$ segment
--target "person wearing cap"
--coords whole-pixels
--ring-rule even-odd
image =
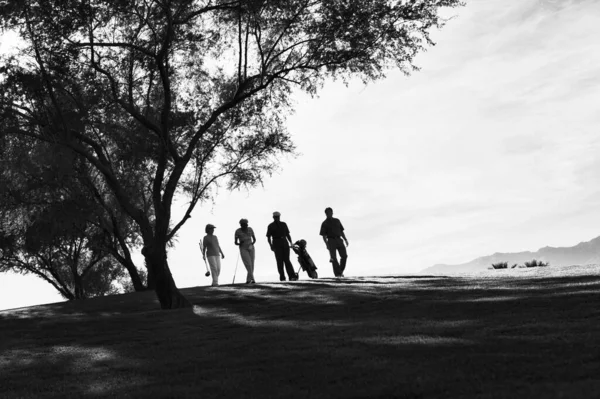
[[[254,246],[256,239],[253,230],[248,225],[248,220],[244,218],[239,221],[240,227],[235,232],[234,239],[235,239],[234,243],[239,246],[240,256],[247,270],[247,275],[246,284],[253,284],[255,283],[253,271],[254,273],[255,250]]]
[[[202,246],[203,258],[205,261],[208,257],[208,262],[211,270],[212,280],[212,286],[218,286],[218,278],[220,274],[221,266],[220,260],[224,259],[224,255],[219,244],[218,238],[213,234],[214,232],[215,226],[211,224],[207,224],[205,228],[206,235],[203,239]]]
[[[321,225],[320,234],[322,236],[330,255],[330,260],[332,264],[335,277],[344,277],[344,271],[346,266],[347,256],[346,248],[349,244],[344,232],[344,228],[340,220],[336,218],[333,218],[333,209],[329,207],[325,209],[326,219]],[[340,258],[340,262],[338,263],[336,251],[339,252]]]
[[[274,212],[273,215],[274,222],[268,225],[267,234],[267,238],[272,251],[275,253],[278,271],[280,276],[280,281],[285,281],[284,264],[290,281],[298,281],[298,276],[295,272],[290,259],[290,246],[293,242],[291,238],[287,224],[280,221],[280,212]]]

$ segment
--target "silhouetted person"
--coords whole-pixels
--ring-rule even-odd
[[[203,238],[203,259],[207,259],[211,270],[212,278],[212,286],[218,286],[218,278],[220,274],[221,266],[220,258],[224,258],[224,255],[219,244],[218,238],[213,234],[214,232],[215,226],[211,224],[207,224],[204,231],[208,234]]]
[[[335,277],[344,277],[344,271],[346,266],[347,256],[346,246],[350,245],[344,233],[344,228],[339,219],[333,217],[333,209],[329,207],[325,209],[326,219],[321,225],[320,234],[322,236],[330,255],[330,259],[332,264]],[[340,256],[340,263],[338,263],[336,251],[338,251]]]
[[[288,227],[286,223],[280,221],[280,212],[274,212],[273,215],[274,222],[268,225],[267,238],[272,251],[275,253],[278,271],[280,276],[280,281],[285,281],[284,264],[290,281],[297,281],[298,277],[294,270],[289,257],[290,255],[290,247],[292,241]]]
[[[240,255],[247,270],[247,275],[246,284],[255,283],[254,276],[255,247],[254,246],[256,239],[253,230],[248,225],[248,220],[244,218],[239,221],[241,227],[235,231],[235,245],[239,245]]]

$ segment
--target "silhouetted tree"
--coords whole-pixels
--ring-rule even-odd
[[[99,226],[97,207],[79,180],[82,175],[81,165],[75,154],[62,147],[41,142],[18,143],[14,142],[4,148],[0,165],[0,248],[5,256],[0,259],[0,272],[12,271],[23,274],[33,274],[48,282],[59,291],[64,298],[71,300],[114,293],[125,276],[125,268],[115,261],[105,243],[109,237]],[[143,287],[138,271],[134,269],[130,286],[134,287],[136,281]],[[22,144],[18,148],[13,144]]]
[[[110,207],[96,198],[95,185],[90,183],[98,173],[92,170],[71,151],[60,145],[34,140],[11,140],[4,142],[4,150],[0,155],[0,215],[2,224],[0,230],[0,248],[2,248],[2,239],[11,235],[10,231],[29,235],[29,241],[35,239],[35,235],[43,236],[47,231],[32,227],[32,220],[38,220],[40,215],[55,212],[63,208],[64,213],[52,215],[58,219],[52,229],[57,236],[66,234],[75,239],[85,238],[86,247],[104,255],[110,254],[129,271],[132,286],[136,290],[142,290],[146,288],[131,258],[126,244],[133,241],[137,237],[131,220],[120,220],[120,223],[114,223],[118,208]],[[13,263],[18,270],[21,266],[21,262]],[[82,226],[77,232],[70,226]],[[13,241],[3,241],[19,244],[19,240]]]
[[[100,250],[93,244],[93,226],[77,213],[81,211],[78,204],[68,200],[41,207],[35,207],[36,211],[21,214],[22,207],[16,211],[2,212],[1,216],[2,230],[0,241],[4,255],[0,261],[0,272],[10,271],[22,274],[33,274],[50,283],[66,299],[71,300],[116,293],[117,288],[113,283],[124,276],[124,268],[107,253]]]
[[[370,81],[384,77],[384,70],[394,66],[407,73],[413,69],[413,57],[431,43],[428,33],[432,27],[441,27],[444,21],[438,14],[441,8],[460,6],[460,0],[421,0],[399,1],[371,0],[141,0],[35,1],[1,3],[2,27],[18,30],[25,43],[21,54],[4,62],[0,87],[1,135],[57,142],[75,152],[103,177],[97,184],[98,194],[115,205],[137,224],[143,244],[146,264],[162,308],[176,308],[190,305],[174,284],[167,261],[167,246],[191,214],[195,206],[212,195],[211,189],[225,181],[228,189],[256,186],[275,169],[282,154],[293,154],[294,147],[285,128],[285,116],[291,112],[291,93],[296,88],[314,95],[327,78],[349,79],[354,76]],[[171,220],[172,200],[178,192],[187,194],[191,200],[182,220]]]

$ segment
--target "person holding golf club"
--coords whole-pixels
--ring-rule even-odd
[[[272,251],[275,253],[278,271],[280,276],[280,281],[285,281],[284,264],[290,281],[298,281],[298,276],[295,272],[290,259],[290,246],[293,244],[287,224],[280,221],[280,212],[275,211],[273,215],[274,222],[268,225],[267,238]]]
[[[254,245],[256,240],[253,230],[248,225],[248,219],[242,218],[239,222],[241,227],[236,230],[234,237],[235,241],[234,243],[239,246],[240,256],[247,270],[246,284],[255,284],[254,273],[255,249]]]
[[[333,212],[332,208],[328,207],[325,210],[326,220],[322,222],[320,234],[323,238],[330,255],[330,260],[332,264],[335,277],[339,278],[344,276],[344,271],[346,266],[347,256],[346,248],[349,244],[344,232],[344,228],[339,219],[333,217]],[[340,258],[340,262],[338,263],[336,251],[339,252]]]
[[[225,257],[221,249],[217,236],[213,235],[215,226],[211,224],[207,224],[205,228],[206,235],[203,239],[202,244],[202,254],[205,261],[208,257],[208,262],[210,266],[212,277],[212,286],[218,286],[218,279],[220,274],[221,266],[220,260]]]

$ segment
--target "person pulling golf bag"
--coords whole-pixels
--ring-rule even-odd
[[[291,247],[298,256],[298,261],[302,269],[307,273],[309,277],[314,279],[318,278],[317,268],[314,262],[308,253],[306,249],[307,242],[302,238],[301,240],[295,242]]]

